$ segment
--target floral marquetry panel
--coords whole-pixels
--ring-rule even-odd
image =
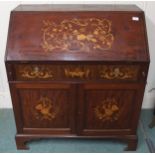
[[[43,25],[42,32],[43,30],[43,35],[42,37],[43,41],[41,45],[45,52],[53,52],[62,51],[67,52],[76,51],[91,52],[91,50],[97,50],[95,49],[102,50],[106,50],[110,49],[112,45],[114,40],[114,36],[111,31],[111,29],[112,21],[109,20],[105,18],[102,19],[98,18],[90,18],[82,19],[74,18],[69,20],[67,19],[62,20],[60,23],[57,23],[52,20],[43,20]]]
[[[58,88],[54,85],[52,86],[48,84],[44,85],[40,85],[40,88],[37,86],[33,88],[29,87],[25,88],[19,90],[19,95],[21,103],[23,113],[23,117],[24,127],[27,128],[55,128],[71,128],[70,116],[72,115],[72,112],[70,111],[72,108],[71,102],[72,94],[69,89],[70,89],[69,86],[59,86]],[[43,88],[46,86],[48,88]]]
[[[104,89],[104,85],[102,89],[98,89],[97,87],[92,89],[91,88],[87,89],[87,87],[84,92],[83,97],[85,102],[81,104],[85,104],[83,115],[84,119],[83,122],[85,122],[83,128],[87,130],[91,130],[92,129],[96,130],[101,129],[127,129],[131,127],[131,118],[132,116],[128,114],[132,112],[133,104],[136,93],[134,90],[124,90],[118,89],[116,90]]]

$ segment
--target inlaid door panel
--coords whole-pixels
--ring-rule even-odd
[[[87,135],[111,133],[111,134],[115,132],[115,134],[118,133],[123,132],[128,133],[126,132],[131,132],[133,126],[132,125],[134,113],[134,108],[138,101],[137,99],[138,95],[139,95],[137,89],[133,87],[129,88],[129,84],[127,89],[125,85],[120,86],[118,85],[95,84],[89,85],[90,84],[85,84],[81,86],[79,90],[80,94],[79,121],[80,122],[79,129],[79,134]]]
[[[44,131],[54,133],[60,133],[58,134],[65,133],[72,133],[74,132],[75,124],[74,126],[75,121],[73,115],[74,117],[75,112],[74,112],[76,104],[75,101],[73,104],[73,99],[75,99],[74,95],[76,90],[75,91],[74,86],[67,84],[30,84],[26,83],[28,84],[16,84],[15,86],[17,91],[18,99],[19,97],[18,104],[19,105],[21,112],[22,110],[23,131],[27,133],[35,131],[37,133],[43,133]]]

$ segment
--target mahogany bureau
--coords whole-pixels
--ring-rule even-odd
[[[124,141],[128,144],[126,150],[135,150],[137,146],[137,128],[146,82],[149,64],[149,55],[146,30],[144,12],[134,5],[66,5],[20,5],[11,12],[5,60],[13,107],[16,123],[17,131],[16,138],[17,149],[26,149],[26,142],[42,138],[59,138],[63,137],[70,138],[91,138],[116,139]]]

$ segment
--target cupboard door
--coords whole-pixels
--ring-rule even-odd
[[[115,134],[130,134],[132,133],[134,128],[135,128],[135,122],[137,119],[138,113],[136,113],[138,108],[140,108],[141,103],[139,99],[140,95],[141,95],[141,91],[138,91],[138,85],[135,86],[122,84],[88,84],[84,84],[80,86],[79,91],[80,96],[79,101],[79,126],[78,131],[79,131],[78,135],[90,135],[88,136],[94,135],[92,136],[111,134],[111,135]]]
[[[12,94],[13,100],[15,100],[14,105],[14,109],[18,109],[17,113],[22,116],[19,121],[21,122],[17,124],[23,124],[18,128],[22,128],[22,132],[27,133],[35,133],[66,134],[74,133],[75,131],[75,109],[76,103],[74,102],[75,98],[75,94],[74,96],[76,90],[73,85],[67,84],[39,84],[23,83],[21,84],[12,84],[11,89],[13,90],[14,94]]]

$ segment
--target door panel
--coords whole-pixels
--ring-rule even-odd
[[[74,86],[67,84],[31,84],[25,83],[27,84],[15,84],[14,87],[16,89],[19,100],[18,99],[20,109],[22,113],[23,128],[25,133],[30,133],[35,130],[37,134],[38,132],[43,133],[43,131],[47,131],[50,133],[73,133],[75,129],[75,117],[73,117],[75,114],[74,110],[75,110],[76,103],[73,101],[75,98],[74,94],[75,94],[76,89],[74,89]],[[51,131],[49,129],[50,127]]]
[[[135,104],[138,104],[137,96],[139,95],[137,89],[133,87],[129,88],[124,85],[120,86],[116,84],[117,85],[109,85],[93,84],[95,85],[84,84],[79,88],[80,98],[79,103],[80,101],[79,108],[79,134],[86,135],[93,135],[110,133],[121,134],[122,132],[127,133],[131,132],[132,128],[132,126],[134,111]]]

